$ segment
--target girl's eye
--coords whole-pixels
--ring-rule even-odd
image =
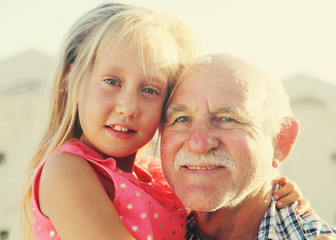
[[[120,85],[118,81],[114,79],[105,79],[105,82],[108,84],[115,86],[119,86]]]
[[[146,89],[142,89],[141,92],[147,93],[150,94],[154,94],[159,95],[159,92],[154,89],[148,88],[144,88]]]

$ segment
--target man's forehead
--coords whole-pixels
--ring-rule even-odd
[[[201,96],[206,96],[210,97],[214,94],[211,93],[219,92],[222,94],[237,94],[246,89],[246,85],[245,81],[242,81],[234,75],[230,68],[226,72],[226,69],[212,68],[213,69],[198,67],[200,68],[190,70],[181,80],[178,84],[174,94],[173,93],[172,99],[183,98],[185,94],[197,94]]]
[[[264,98],[265,90],[258,84],[259,80],[253,81],[257,75],[252,74],[248,75],[252,72],[244,70],[240,71],[237,65],[238,61],[232,64],[221,61],[217,62],[215,61],[211,63],[202,63],[190,69],[178,86],[170,101],[167,108],[168,112],[185,111],[197,111],[197,109],[202,104],[207,106],[209,112],[220,112],[232,110],[242,113],[246,115],[253,114],[255,110],[253,106],[260,106],[261,102]],[[202,103],[202,99],[206,99],[206,104]],[[223,62],[223,67],[219,64]]]
[[[241,69],[236,69],[236,66],[232,66],[224,62],[210,61],[212,62],[202,62],[193,66],[189,68],[177,87],[177,89],[183,89],[186,85],[195,84],[199,84],[211,86],[214,82],[218,85],[238,83],[246,80],[245,79],[246,75],[241,74]]]
[[[243,91],[252,94],[262,91],[263,93],[266,88],[269,77],[262,70],[251,64],[239,58],[225,54],[212,57],[207,61],[203,61],[189,68],[187,72],[182,79],[180,83],[177,87],[177,90],[182,91],[188,91],[191,85],[198,84],[206,88],[213,88],[218,90],[228,88],[230,87],[235,88],[235,91]]]

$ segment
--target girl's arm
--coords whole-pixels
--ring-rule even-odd
[[[277,182],[283,186],[277,191],[273,194],[273,199],[278,200],[276,204],[278,208],[281,208],[286,206],[296,201],[297,201],[299,206],[297,207],[296,212],[299,216],[307,212],[309,213],[313,213],[315,211],[311,208],[311,204],[309,200],[303,198],[302,192],[300,190],[295,183],[289,180],[286,177],[282,176],[281,177],[277,179]]]
[[[134,239],[121,220],[111,200],[105,190],[97,174],[87,161],[80,157],[72,154],[63,153],[54,156],[47,161],[43,169],[40,181],[39,190],[39,198],[41,211],[51,220],[62,240],[107,239],[114,239],[118,240],[123,239]]]
[[[336,239],[329,236],[323,236],[319,237],[314,239],[315,240],[336,240]]]

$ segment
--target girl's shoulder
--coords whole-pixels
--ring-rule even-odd
[[[74,190],[73,188],[83,185],[95,187],[99,187],[96,185],[101,185],[97,175],[97,167],[98,171],[104,168],[106,164],[112,165],[108,168],[115,166],[115,162],[113,159],[105,160],[101,156],[88,146],[78,141],[74,141],[66,143],[57,149],[44,163],[41,167],[40,174],[36,174],[36,191],[38,188],[38,197],[41,203],[40,209],[43,210],[49,206],[43,206],[43,202],[51,202],[59,198],[59,200]],[[43,199],[47,199],[47,201],[43,201]],[[84,190],[83,194],[85,194]]]
[[[48,158],[46,162],[44,164],[41,175],[41,180],[42,180],[44,176],[48,176],[52,177],[54,176],[59,178],[61,177],[77,175],[88,167],[90,167],[89,163],[82,156],[72,153],[64,152],[60,152],[55,154]]]
[[[49,207],[51,202],[55,202],[55,204],[66,196],[73,196],[73,191],[80,185],[87,184],[91,184],[96,182],[97,174],[88,162],[81,156],[72,153],[62,152],[53,155],[46,161],[41,172],[39,183],[39,194],[40,208],[44,213]],[[49,203],[48,205],[44,205],[43,203]]]
[[[88,160],[94,161],[94,159],[101,160],[102,158],[95,152],[90,148],[84,144],[78,141],[66,143],[60,147],[49,157],[45,161],[41,169],[40,184],[43,183],[48,182],[52,184],[53,179],[54,180],[59,183],[64,179],[68,179],[77,176],[83,175],[82,177],[86,177],[82,173],[88,173],[91,168]]]
[[[102,232],[101,229],[112,234],[112,230],[116,228],[113,224],[117,224],[119,228],[124,228],[116,211],[113,205],[110,204],[111,200],[105,189],[103,184],[91,162],[87,160],[81,149],[72,148],[73,144],[66,144],[56,151],[44,164],[39,180],[39,185],[35,188],[39,190],[35,196],[37,205],[33,203],[40,212],[39,216],[36,211],[34,215],[40,217],[35,222],[43,223],[47,226],[58,226],[59,233],[68,236],[75,233],[79,235],[83,233]],[[70,145],[71,149],[66,150]],[[46,216],[43,219],[40,215]],[[86,219],[84,222],[84,225],[82,219]],[[106,225],[103,229],[102,225]],[[72,226],[70,230],[68,226]],[[39,227],[36,228],[39,232]]]
[[[65,204],[67,200],[75,199],[72,197],[79,197],[71,193],[79,193],[74,191],[75,187],[74,183],[78,182],[76,171],[82,171],[88,168],[88,163],[82,158],[74,154],[66,153],[57,153],[48,158],[39,169],[35,176],[33,186],[32,199],[31,203],[35,221],[33,222],[34,234],[35,238],[46,239],[47,236],[52,236],[56,239],[60,239],[53,224],[48,217],[55,215],[53,214],[58,211],[59,207],[66,211],[71,211]],[[80,178],[84,177],[88,180],[91,174],[87,174],[84,176],[79,176]]]

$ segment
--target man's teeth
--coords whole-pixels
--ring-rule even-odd
[[[111,128],[115,130],[124,132],[128,132],[130,130],[128,128],[122,127],[118,125],[114,125],[116,126],[111,126]]]
[[[207,170],[217,168],[214,166],[201,166],[203,167],[195,166],[184,166],[187,168],[193,170]]]

